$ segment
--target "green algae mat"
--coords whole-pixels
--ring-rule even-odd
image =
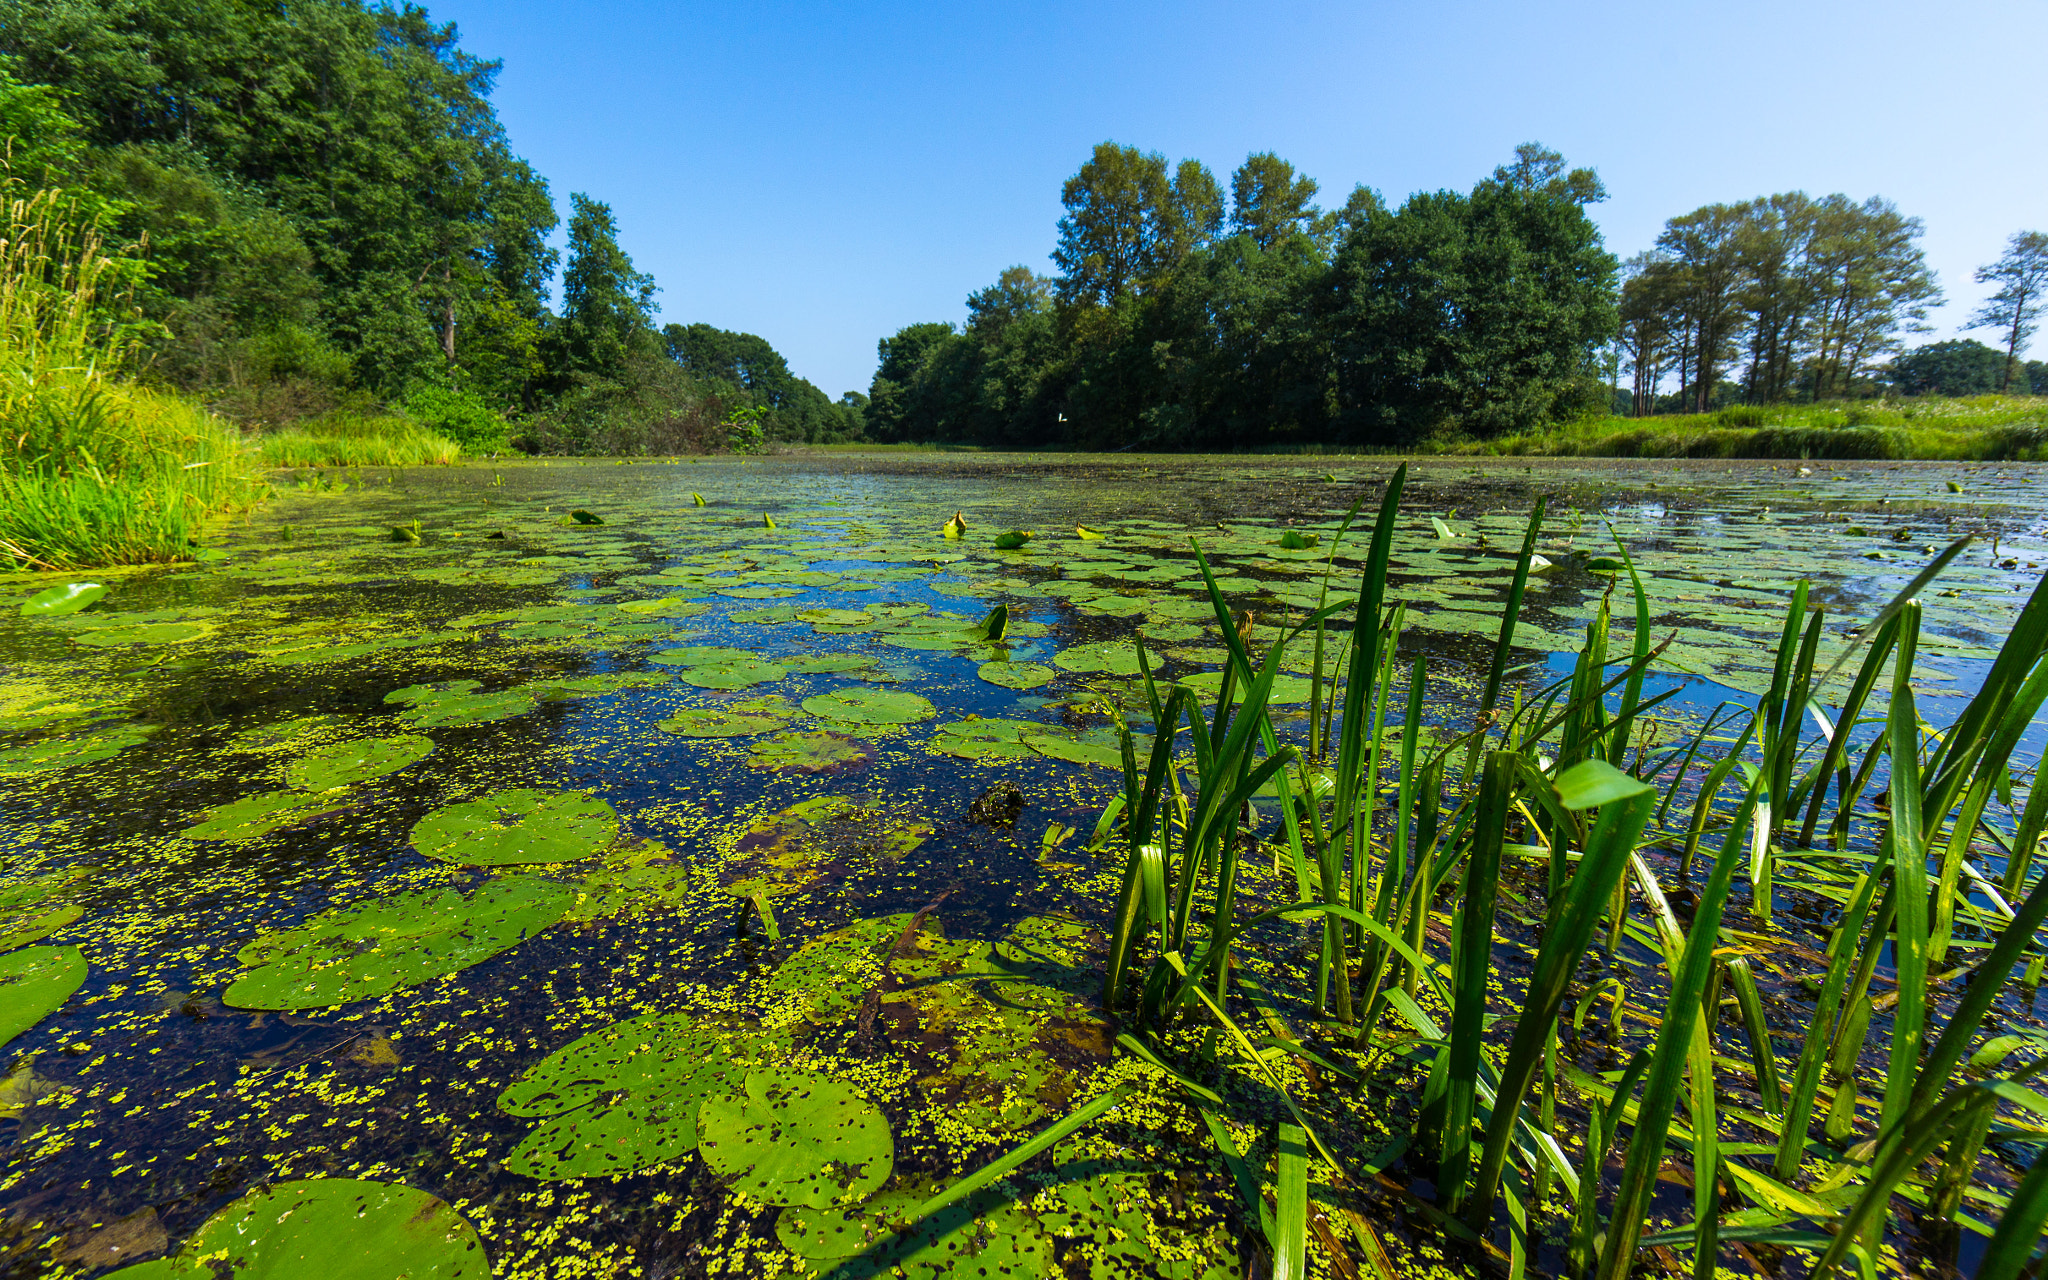
[[[1343,522],[1386,470],[1356,461],[845,457],[502,465],[357,475],[342,494],[292,488],[252,517],[213,529],[202,561],[160,569],[13,578],[0,629],[0,1185],[8,1275],[134,1277],[852,1275],[1201,1278],[1243,1275],[1251,1239],[1237,1174],[1216,1161],[1216,1124],[1163,1071],[1119,1051],[1098,999],[1119,859],[1103,847],[1123,785],[1119,722],[1150,752],[1147,676],[1216,698],[1228,650],[1190,539],[1255,647],[1320,606],[1356,597],[1369,530]],[[2047,558],[2048,484],[2023,466],[1471,464],[1419,467],[1394,538],[1392,597],[1406,604],[1401,662],[1425,656],[1448,724],[1482,680],[1531,502],[1551,502],[1517,642],[1522,685],[1548,683],[1631,555],[1683,706],[1752,699],[1767,686],[1781,607],[1799,577],[1848,629],[1961,532],[1981,536],[1929,594],[1919,673],[1967,693]],[[1362,1150],[1395,1150],[1409,1098],[1335,1086],[1316,1093],[1319,1123]],[[1004,1179],[915,1217],[945,1187],[1112,1089],[1120,1103]],[[1328,713],[1313,632],[1279,655],[1275,724],[1307,736]],[[1318,1229],[1437,1265],[1313,1186]],[[1253,858],[1237,892],[1278,906],[1295,900],[1293,873]],[[1289,1010],[1246,1011],[1271,1053],[1286,1053]],[[1303,925],[1270,940],[1274,965],[1298,970]],[[1329,623],[1323,671],[1350,639]]]

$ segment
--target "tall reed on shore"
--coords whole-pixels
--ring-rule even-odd
[[[0,562],[14,569],[61,569],[170,560],[189,554],[206,515],[250,502],[259,492],[230,425],[181,398],[116,380],[130,330],[119,319],[124,283],[136,264],[110,253],[95,228],[60,191],[0,190],[0,443]]]

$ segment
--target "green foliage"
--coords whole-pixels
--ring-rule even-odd
[[[505,446],[508,428],[505,419],[476,393],[429,384],[414,388],[406,397],[403,406],[406,415],[425,431],[452,441],[469,454],[479,455],[497,452]]]
[[[1901,393],[1909,395],[1969,396],[2000,392],[2008,364],[2005,354],[1972,339],[1954,339],[1920,346],[1904,352],[1893,359],[1890,368],[1892,385]],[[2029,388],[2020,384],[2014,390],[2023,395]],[[2026,377],[2024,369],[2016,371],[2020,380]]]

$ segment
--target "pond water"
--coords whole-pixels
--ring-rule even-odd
[[[370,1257],[434,1257],[437,1274],[532,1276],[821,1273],[866,1246],[858,1204],[913,1204],[1114,1083],[1147,1079],[1099,1014],[1101,932],[1122,859],[1090,838],[1121,777],[1114,714],[1147,729],[1135,644],[1158,672],[1214,694],[1224,650],[1189,537],[1257,636],[1357,587],[1365,536],[1336,537],[1353,503],[1376,500],[1391,466],[1354,460],[847,454],[671,462],[479,463],[444,469],[282,476],[276,500],[216,533],[197,565],[87,575],[109,590],[83,612],[0,616],[0,929],[0,1012],[11,1070],[0,1085],[0,1186],[8,1275],[84,1275],[157,1256],[162,1277],[228,1236],[261,1196],[308,1196],[301,1179],[358,1180],[348,1214],[308,1201],[295,1249],[324,1248],[367,1222],[432,1222]],[[1548,497],[1542,556],[1517,639],[1529,688],[1566,675],[1622,542],[1644,573],[1666,670],[1692,713],[1762,690],[1793,581],[1808,577],[1837,637],[1853,631],[1957,535],[1980,535],[1924,595],[1923,716],[1950,720],[2048,561],[2048,477],[2022,465],[1463,462],[1416,465],[1395,539],[1395,597],[1409,602],[1403,653],[1429,656],[1436,721],[1455,721],[1485,667],[1531,503]],[[1235,1275],[1236,1194],[1181,1105],[1157,1088],[1059,1146],[1023,1191],[929,1226],[911,1274]],[[1306,733],[1314,653],[1306,636],[1290,648],[1275,696],[1283,733]],[[1244,891],[1287,902],[1295,886],[1277,863]],[[21,579],[16,600],[66,579]]]

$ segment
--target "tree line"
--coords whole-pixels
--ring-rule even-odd
[[[1605,195],[1596,175],[1533,143],[1468,192],[1419,193],[1395,209],[1363,185],[1332,211],[1317,207],[1318,184],[1274,153],[1253,154],[1222,183],[1202,164],[1105,142],[1064,186],[1052,277],[1014,266],[968,298],[966,324],[915,324],[882,341],[866,414],[869,431],[880,439],[952,439],[1018,446],[1060,441],[1081,447],[1229,447],[1277,441],[1409,441],[1450,422],[1475,433],[1523,429],[1606,404],[1596,354],[1615,331],[1615,264],[1585,208]]]
[[[1966,340],[1903,350],[1942,295],[1919,244],[1925,228],[1885,199],[1791,193],[1705,207],[1669,220],[1652,249],[1618,265],[1585,210],[1607,194],[1597,175],[1532,142],[1469,191],[1417,192],[1395,209],[1361,185],[1334,211],[1316,207],[1317,183],[1271,152],[1251,155],[1224,186],[1202,164],[1105,142],[1065,185],[1051,278],[1014,266],[968,298],[966,324],[914,324],[881,341],[866,421],[877,437],[1082,446],[1239,447],[1305,442],[1402,445],[1436,434],[1488,437],[1591,413],[1637,415],[1894,394],[2048,391],[2048,369],[2020,359],[2048,278],[2048,236],[2024,232],[1977,279],[1999,287],[1970,322],[1998,332],[2003,350]]]
[[[798,378],[761,338],[698,326],[654,327],[654,284],[620,248],[612,209],[585,193],[571,195],[566,261],[548,245],[559,219],[546,180],[514,152],[489,100],[498,65],[463,51],[454,26],[433,23],[422,8],[321,0],[288,6],[165,0],[0,0],[0,132],[12,194],[56,186],[133,257],[141,377],[190,392],[230,417],[262,425],[383,404],[420,406],[493,422],[511,416],[531,447],[635,452],[715,437],[738,414],[784,439],[839,439],[861,434],[858,402],[837,403]],[[550,306],[556,269],[561,268],[560,307]]]

